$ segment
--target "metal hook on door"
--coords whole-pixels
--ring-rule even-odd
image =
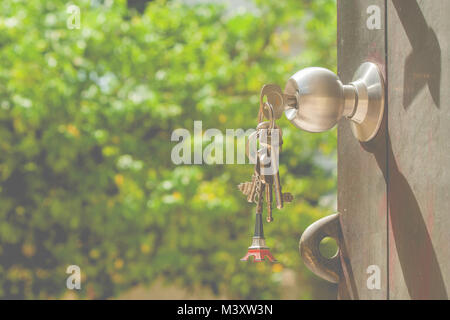
[[[299,243],[299,248],[300,254],[306,266],[316,275],[332,283],[338,283],[342,273],[342,269],[340,261],[340,249],[338,251],[332,258],[326,258],[320,253],[319,246],[321,241],[326,237],[334,238],[339,247],[342,240],[342,236],[339,217],[339,213],[337,213],[323,218],[310,225],[304,232]]]

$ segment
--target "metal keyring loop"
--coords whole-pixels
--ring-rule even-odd
[[[268,102],[263,102],[263,95],[261,95],[260,98],[260,108],[258,114],[258,124],[257,128],[262,124],[263,124],[264,115],[263,111],[266,107],[269,112],[269,119],[268,119],[270,123],[268,130],[268,134],[271,135],[270,134],[275,127],[276,126],[274,117],[274,113],[273,106]],[[263,129],[257,129],[257,130],[251,134],[250,134],[248,139],[246,143],[246,147],[245,152],[250,161],[255,161],[256,164],[256,159],[250,155],[249,144],[251,140],[255,139],[255,138],[259,140],[259,131]],[[256,153],[256,157],[258,157],[258,150]]]
[[[273,107],[269,102],[265,102],[264,105],[264,107],[267,107],[269,111],[270,118],[268,120],[270,121],[270,125],[269,130],[270,130],[274,129],[275,125],[274,112]]]

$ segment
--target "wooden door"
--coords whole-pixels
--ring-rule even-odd
[[[340,215],[343,238],[341,245],[341,261],[343,273],[338,289],[340,299],[386,299],[388,294],[387,285],[387,189],[385,176],[387,172],[386,155],[386,120],[382,123],[380,131],[374,139],[367,143],[360,143],[354,136],[351,130],[349,121],[344,119],[338,124],[338,209]],[[338,74],[343,83],[349,83],[360,64],[366,61],[376,62],[381,70],[385,71],[385,0],[340,0],[338,4]],[[370,290],[367,286],[368,275],[367,271],[370,266],[377,266],[380,271],[380,289]],[[367,27],[368,9],[380,11],[375,13],[379,19],[380,29]]]
[[[393,0],[387,2],[388,85],[388,112],[389,216],[389,247],[388,251],[389,289],[389,299],[448,299],[450,287],[450,173],[450,78],[450,2],[446,0],[420,1],[411,0],[405,1]]]
[[[338,201],[343,239],[341,246],[341,260],[343,272],[339,285],[339,299],[448,299],[450,284],[450,177],[448,166],[450,162],[450,2],[446,0],[340,0],[337,5],[338,15],[338,73],[343,83],[348,83],[358,66],[365,61],[376,62],[384,72],[386,81],[386,102],[385,117],[379,133],[374,140],[367,143],[360,143],[354,138],[347,120],[341,121],[338,128]],[[380,279],[379,288],[367,282],[374,273],[378,267]]]

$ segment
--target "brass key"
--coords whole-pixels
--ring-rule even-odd
[[[270,174],[263,174],[264,179],[265,191],[265,198],[267,206],[267,216],[266,221],[268,222],[272,222],[273,220],[272,212],[273,192],[273,176]],[[266,152],[270,152],[269,150]]]

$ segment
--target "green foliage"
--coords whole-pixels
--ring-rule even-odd
[[[176,166],[169,160],[174,143],[169,141],[175,128],[193,129],[193,120],[203,120],[203,128],[253,128],[256,124],[259,91],[263,83],[284,84],[288,76],[299,69],[314,64],[335,69],[335,1],[258,1],[256,10],[234,13],[216,4],[185,5],[177,1],[153,1],[142,15],[127,9],[125,2],[76,1],[81,10],[81,29],[67,29],[66,1],[24,0],[0,2],[0,298],[51,298],[65,295],[66,266],[80,265],[83,276],[80,297],[105,298],[113,296],[137,284],[151,284],[158,276],[186,287],[207,286],[217,293],[236,298],[278,298],[280,293],[280,272],[284,267],[300,271],[306,288],[301,298],[314,297],[312,276],[301,263],[297,247],[299,237],[306,226],[331,211],[324,198],[333,198],[335,190],[334,166],[336,133],[308,134],[295,129],[285,120],[280,121],[284,135],[281,169],[282,185],[296,196],[296,201],[275,214],[275,223],[265,226],[267,242],[282,265],[243,263],[239,261],[250,243],[253,223],[253,208],[237,190],[236,185],[253,173],[252,165]],[[301,54],[293,56],[288,54],[294,41],[302,46]]]

